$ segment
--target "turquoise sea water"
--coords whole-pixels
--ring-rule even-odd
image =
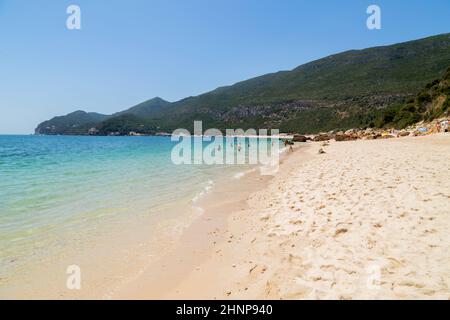
[[[219,177],[232,175],[247,170],[249,166],[201,165],[174,165],[171,160],[171,151],[176,142],[172,142],[169,137],[85,137],[63,136],[0,136],[0,278],[9,277],[15,267],[28,261],[52,254],[54,248],[64,249],[66,239],[86,238],[98,232],[101,227],[127,218],[137,214],[154,215],[162,215],[172,207],[178,206],[183,207],[191,206],[193,201]]]

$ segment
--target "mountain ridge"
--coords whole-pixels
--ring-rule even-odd
[[[291,70],[280,71],[259,76],[227,86],[223,86],[197,96],[188,97],[172,103],[159,98],[154,98],[102,120],[111,122],[111,118],[133,115],[138,118],[129,118],[127,127],[133,131],[150,134],[160,131],[169,131],[180,127],[191,129],[194,120],[204,120],[204,127],[231,128],[278,128],[284,131],[300,131],[306,133],[311,133],[323,130],[347,128],[367,124],[374,120],[376,111],[402,102],[407,98],[415,95],[427,83],[440,77],[450,64],[450,33],[443,34],[396,44],[356,50],[349,50],[306,63]],[[48,133],[40,124],[36,130],[37,134],[55,134],[58,130]],[[99,134],[108,134],[113,133],[100,130]],[[143,127],[147,128],[145,132],[139,130]],[[101,127],[101,122],[94,126]]]

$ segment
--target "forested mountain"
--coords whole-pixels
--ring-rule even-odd
[[[265,75],[214,90],[210,92],[171,103],[157,97],[122,112],[108,116],[96,114],[88,114],[76,116],[70,114],[64,117],[58,117],[40,124],[35,131],[39,134],[88,134],[89,126],[98,129],[97,134],[109,134],[114,131],[124,135],[126,130],[150,134],[160,131],[170,131],[177,128],[192,128],[194,120],[203,120],[205,128],[278,128],[282,131],[292,131],[306,133],[371,125],[379,119],[380,110],[398,107],[413,97],[429,83],[441,77],[450,65],[450,33],[393,45],[348,51],[323,58],[300,66],[290,71],[283,71]]]

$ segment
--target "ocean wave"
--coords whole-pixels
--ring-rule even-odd
[[[208,180],[208,181],[205,187],[193,197],[192,202],[193,203],[195,204],[197,202],[204,196],[209,192],[214,185],[214,183],[212,180]]]

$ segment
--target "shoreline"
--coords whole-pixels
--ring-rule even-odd
[[[213,188],[207,193],[202,196],[200,200],[192,206],[201,208],[202,212],[199,217],[193,220],[184,232],[173,249],[156,262],[148,266],[140,276],[120,288],[108,298],[113,299],[162,299],[171,298],[171,292],[192,272],[200,272],[199,266],[215,252],[220,244],[226,241],[226,235],[228,231],[228,220],[232,214],[248,208],[247,198],[253,193],[262,190],[276,176],[261,176],[257,167],[235,173],[232,178],[224,179],[216,181]],[[288,152],[281,152],[280,157],[280,167],[293,155]],[[294,153],[300,152],[310,146],[303,144],[294,148]]]
[[[450,295],[450,257],[447,249],[450,245],[448,213],[450,194],[448,159],[450,152],[450,136],[445,134],[384,140],[333,142],[324,148],[321,143],[309,143],[310,147],[296,152],[283,160],[278,174],[242,196],[241,202],[215,208],[211,207],[183,238],[185,243],[179,253],[192,258],[189,262],[172,259],[171,269],[160,269],[162,275],[172,279],[170,286],[163,281],[153,287],[150,270],[113,298],[154,299],[448,299]],[[218,227],[222,231],[211,234],[207,231]],[[316,152],[323,147],[326,153],[320,155]]]

